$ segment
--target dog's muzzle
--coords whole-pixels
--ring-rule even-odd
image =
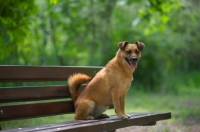
[[[138,58],[136,57],[129,58],[125,57],[125,59],[129,65],[133,68],[137,68],[137,66]]]

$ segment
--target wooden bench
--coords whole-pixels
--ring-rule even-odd
[[[0,70],[0,122],[18,119],[24,119],[47,116],[74,113],[74,107],[72,101],[66,98],[70,98],[70,94],[68,90],[67,79],[71,74],[79,72],[84,73],[88,75],[93,77],[102,67],[81,67],[59,66],[61,67],[53,66],[5,66],[1,65]],[[17,128],[9,130],[1,130],[4,131],[16,132],[19,131],[27,132],[34,131],[45,131],[49,132],[54,131],[86,132],[109,131],[114,131],[118,129],[130,126],[155,125],[156,121],[163,120],[171,118],[171,112],[161,113],[151,113],[130,113],[131,118],[127,120],[121,120],[117,119],[116,115],[110,117],[106,119],[93,120],[81,121],[71,121],[60,123],[43,125],[39,126],[22,128]]]

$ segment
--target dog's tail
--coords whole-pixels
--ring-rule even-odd
[[[79,95],[78,92],[78,90],[81,84],[85,83],[91,80],[91,77],[90,77],[85,74],[79,73],[75,73],[77,74],[72,75],[68,78],[68,82],[69,90],[71,94],[71,97],[74,103],[75,103],[75,102]]]

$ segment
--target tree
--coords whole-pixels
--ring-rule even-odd
[[[0,0],[0,47],[0,63],[3,64],[10,63],[8,64],[13,64],[17,63],[18,60],[13,58],[17,58],[15,57],[18,56],[18,48],[20,43],[23,43],[23,40],[26,38],[23,36],[26,36],[28,31],[27,29],[27,25],[30,24],[30,16],[35,13],[36,9],[35,11],[36,7],[34,5],[34,1],[28,1],[28,2],[25,0],[18,1],[14,0]]]
[[[138,40],[144,42],[146,46],[143,52],[138,69],[133,75],[137,77],[134,82],[139,86],[143,85],[144,89],[154,90],[158,90],[168,82],[167,77],[176,73],[184,71],[199,70],[200,61],[195,60],[200,57],[200,48],[197,44],[200,38],[199,33],[199,2],[195,0],[189,2],[174,0],[139,0],[135,1],[129,0],[92,0],[88,1],[76,0],[67,0],[63,1],[55,0],[38,0],[32,1],[0,0],[0,9],[0,64],[7,64],[34,65],[76,65],[74,66],[87,65],[104,66],[115,54],[118,49],[117,43],[125,40],[131,43]]]

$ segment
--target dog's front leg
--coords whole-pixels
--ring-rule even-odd
[[[119,119],[128,119],[129,117],[123,113],[122,114],[121,107],[120,99],[118,91],[111,91],[112,97],[112,101],[114,106],[115,112],[117,115]]]
[[[122,114],[127,116],[129,119],[131,116],[127,114],[125,114],[125,101],[126,93],[120,97],[120,102],[121,110]]]
[[[120,102],[121,110],[122,114],[125,114],[125,96],[126,94],[122,95],[120,98]]]

